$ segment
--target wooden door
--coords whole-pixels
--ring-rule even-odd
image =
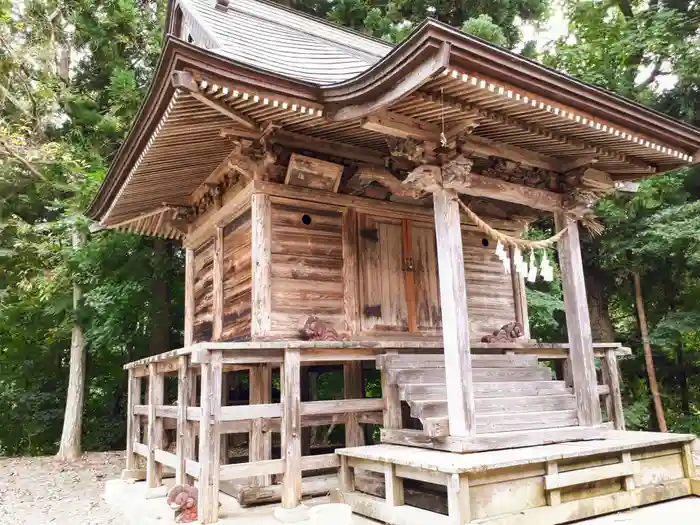
[[[360,214],[358,220],[360,281],[361,319],[361,330],[377,332],[408,331],[408,314],[403,267],[402,238],[402,220]]]
[[[362,332],[432,332],[441,330],[441,322],[435,232],[432,224],[360,214],[359,219],[359,247]]]

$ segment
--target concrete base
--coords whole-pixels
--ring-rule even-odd
[[[130,482],[119,480],[111,480],[106,483],[104,497],[108,503],[122,513],[128,523],[132,525],[175,525],[174,514],[163,498],[153,499],[145,499],[147,488],[144,482]],[[235,499],[220,492],[220,519],[217,523],[221,525],[279,525],[280,523],[275,517],[275,510],[279,508],[279,504],[242,508]],[[353,516],[352,525],[378,525],[378,522],[358,516]],[[327,497],[305,500],[305,504],[310,508],[316,505],[330,502]],[[168,491],[174,483],[174,479],[165,479],[164,483]],[[301,525],[310,525],[310,521],[297,522]]]
[[[160,485],[162,486],[158,487],[147,489],[145,495],[144,494],[145,499],[152,499],[163,498],[167,497],[169,490],[165,485]]]
[[[274,510],[274,517],[279,521],[283,523],[296,523],[306,521],[309,519],[309,508],[303,504],[291,509],[286,509],[278,506]]]

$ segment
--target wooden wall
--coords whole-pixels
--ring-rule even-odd
[[[470,326],[470,334],[472,338],[478,338],[491,333],[505,324],[516,320],[512,277],[504,272],[503,265],[495,255],[495,241],[488,240],[481,233],[463,230],[462,236],[468,303],[468,311]],[[488,246],[484,246],[483,240],[488,241]]]
[[[250,209],[223,227],[223,316],[221,340],[226,341],[250,339],[251,321],[252,283],[251,250],[251,213]]]
[[[195,276],[194,289],[194,301],[195,305],[194,316],[193,342],[211,341],[213,332],[213,257],[214,239],[212,238],[202,244],[194,250],[194,272]]]
[[[283,338],[298,338],[298,321],[312,315],[316,315],[340,332],[344,329],[343,306],[344,285],[343,280],[342,210],[300,202],[291,204],[274,200],[271,207],[271,227],[272,231],[271,254],[271,336]]]

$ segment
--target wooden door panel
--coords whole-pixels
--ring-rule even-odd
[[[420,223],[412,222],[411,233],[414,283],[415,283],[417,330],[430,332],[442,329],[441,321],[440,298],[437,262],[436,240],[434,226],[428,223]]]
[[[359,251],[361,310],[361,331],[408,331],[408,311],[405,292],[405,280],[402,268],[403,263],[402,240],[402,225],[401,220],[363,215],[359,215]]]

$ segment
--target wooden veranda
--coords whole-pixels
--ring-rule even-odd
[[[324,494],[339,486],[354,511],[394,525],[416,525],[435,520],[447,523],[559,523],[698,492],[688,436],[625,432],[617,359],[630,351],[613,342],[592,341],[579,239],[579,221],[593,222],[591,207],[599,197],[634,180],[697,162],[699,130],[428,19],[397,47],[260,0],[170,1],[166,42],[149,94],[89,213],[103,228],[180,240],[186,253],[184,347],[127,364],[129,383],[126,479],[144,479],[152,491],[162,490],[164,473],[173,471],[177,483],[199,486],[199,521],[210,524],[219,518],[219,490],[235,495],[243,505],[281,501],[280,519],[291,520],[303,496]],[[544,251],[522,239],[527,223],[544,215],[552,215],[566,314],[568,343],[536,342],[530,333],[524,282],[551,274]],[[311,394],[320,369],[343,371],[343,399],[321,400]],[[344,425],[344,449],[310,450],[309,427]],[[228,436],[245,434],[247,453],[231,461]],[[248,394],[230,403],[230,377],[244,375]],[[379,371],[382,397],[366,397],[367,377]]]

